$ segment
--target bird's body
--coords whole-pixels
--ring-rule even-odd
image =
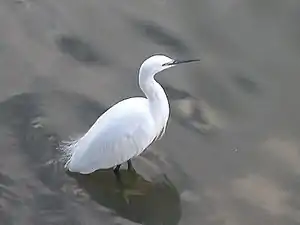
[[[154,79],[154,75],[159,72],[165,69],[173,66],[177,62],[165,56],[152,56],[143,63],[140,69],[139,80],[139,84],[146,97],[133,97],[119,102],[110,108],[103,114],[101,115],[85,135],[84,135],[70,147],[71,155],[65,166],[72,172],[78,172],[84,174],[88,174],[100,169],[110,168],[115,166],[119,169],[121,164],[128,161],[134,157],[139,155],[150,145],[155,141],[163,136],[169,117],[169,103],[163,88]]]
[[[83,174],[87,174],[99,169],[110,168],[114,166],[119,165],[140,154],[150,145],[159,134],[156,129],[156,123],[149,110],[149,104],[146,98],[139,97],[127,99],[118,103],[108,110],[101,116],[84,136],[80,140],[74,148],[74,152],[68,165],[69,170],[73,172],[79,172]],[[161,124],[160,129],[161,131],[165,125]],[[125,112],[121,114],[120,112]]]

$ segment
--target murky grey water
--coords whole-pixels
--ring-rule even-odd
[[[182,1],[168,0],[143,1],[131,0],[120,1],[28,0],[19,1],[5,0],[0,3],[0,224],[145,224],[149,225],[202,224],[218,225],[300,224],[300,159],[299,82],[300,61],[299,26],[300,5],[299,1],[239,0]],[[202,58],[202,63],[179,67],[163,72],[158,78],[169,96],[171,107],[171,118],[165,137],[134,161],[137,175],[123,170],[124,188],[118,185],[111,170],[100,171],[88,176],[66,173],[60,164],[51,162],[60,156],[56,149],[60,141],[77,136],[85,132],[105,109],[125,97],[142,94],[137,85],[137,71],[140,64],[145,58],[156,53],[161,53],[180,58]]]

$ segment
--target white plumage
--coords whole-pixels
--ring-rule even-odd
[[[70,157],[65,166],[70,172],[78,172],[84,174],[89,174],[99,169],[110,168],[116,166],[118,171],[121,164],[127,162],[132,158],[139,155],[150,145],[155,141],[163,136],[169,116],[169,104],[165,93],[163,89],[154,79],[154,75],[163,70],[171,67],[177,64],[186,62],[199,61],[197,60],[177,61],[162,55],[156,55],[145,60],[141,66],[139,73],[139,84],[146,97],[134,97],[121,101],[110,108],[106,112],[100,116],[87,133],[68,147]]]

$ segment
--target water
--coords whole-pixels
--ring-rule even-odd
[[[0,6],[0,201],[0,224],[145,224],[149,225],[202,224],[216,225],[223,224],[300,224],[299,176],[300,172],[299,127],[299,61],[300,57],[298,19],[300,4],[296,1],[251,1],[245,0],[181,1],[169,0],[143,1],[128,0],[124,1],[73,1],[69,0],[51,1],[24,0],[20,1],[1,1]],[[165,71],[158,78],[164,87],[170,100],[171,118],[165,137],[133,162],[138,174],[122,171],[124,186],[118,185],[111,169],[85,176],[65,172],[62,164],[52,162],[60,156],[56,149],[60,141],[83,134],[109,106],[126,97],[141,94],[136,82],[138,66],[148,55],[161,53],[180,58],[202,58],[200,63]]]

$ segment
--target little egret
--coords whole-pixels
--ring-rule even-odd
[[[159,139],[164,135],[169,115],[169,105],[167,97],[161,85],[155,81],[154,76],[158,73],[166,69],[182,63],[198,61],[198,59],[179,61],[181,60],[175,60],[163,55],[154,55],[144,61],[139,70],[139,85],[146,97],[132,97],[119,102],[110,108],[104,113],[97,120],[87,132],[87,133],[77,140],[70,144],[66,150],[70,154],[65,166],[69,171],[84,174],[89,174],[97,170],[102,169],[114,168],[115,175],[118,175],[121,164],[128,162],[128,170],[134,170],[132,166],[131,159],[139,155],[154,142]]]

